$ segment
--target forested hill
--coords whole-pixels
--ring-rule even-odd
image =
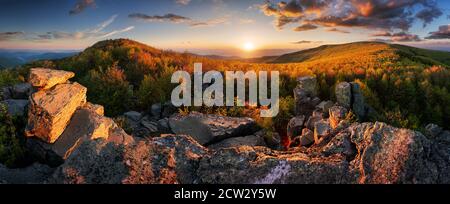
[[[450,53],[446,52],[432,51],[399,45],[393,45],[375,42],[362,42],[338,45],[327,45],[312,49],[280,56],[271,62],[261,63],[250,63],[232,60],[218,60],[191,54],[160,50],[135,41],[124,39],[100,41],[99,42],[75,56],[59,60],[47,61],[42,61],[26,65],[25,67],[50,67],[76,72],[76,80],[87,87],[89,100],[105,106],[106,114],[111,116],[118,115],[130,110],[147,111],[153,103],[170,100],[170,95],[174,85],[170,83],[171,74],[177,70],[182,70],[192,71],[194,62],[202,62],[205,70],[211,69],[222,70],[272,70],[281,72],[282,78],[280,87],[281,99],[285,105],[286,113],[278,117],[289,118],[292,91],[296,84],[296,76],[315,75],[319,81],[321,99],[333,98],[333,94],[336,83],[344,81],[354,81],[360,84],[367,102],[375,109],[378,115],[365,119],[383,121],[395,126],[419,129],[430,123],[436,123],[450,130],[450,73],[449,69]]]

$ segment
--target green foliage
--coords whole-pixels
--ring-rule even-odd
[[[7,113],[7,109],[5,105],[0,104],[0,163],[2,163],[9,167],[15,167],[18,163],[24,159],[25,154],[25,150],[21,142],[18,137],[15,121],[16,120]]]
[[[142,81],[136,94],[140,108],[144,110],[148,110],[152,104],[157,103],[163,103],[171,99],[171,93],[176,84],[171,84],[171,78],[172,74],[176,70],[170,66],[169,68],[165,69],[160,73],[153,76],[147,74]]]

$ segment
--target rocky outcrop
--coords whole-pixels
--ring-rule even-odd
[[[370,108],[365,104],[363,95],[359,84],[354,82],[349,83],[347,82],[343,82],[336,85],[335,93],[337,101],[339,105],[352,110],[359,118],[365,118],[367,115]]]
[[[186,136],[168,135],[143,141],[131,145],[117,145],[101,140],[83,143],[69,158],[65,163],[56,170],[49,183],[82,184],[170,184],[187,184],[198,183],[198,179],[195,171],[198,167],[199,160],[207,153],[207,149],[203,147],[191,138]]]
[[[49,90],[42,90],[35,93],[31,96],[27,129],[27,136],[31,137],[33,136],[37,137],[46,142],[50,143],[54,143],[64,131],[75,111],[86,102],[86,95],[87,89],[79,84],[77,83],[70,84],[70,83],[57,85]]]
[[[309,116],[315,108],[321,101],[320,100],[317,96],[318,92],[317,83],[317,79],[314,77],[306,76],[308,77],[301,77],[297,80],[298,84],[294,91],[295,107],[295,111],[296,115],[302,115]]]
[[[58,84],[62,84],[66,82],[71,78],[75,76],[74,72],[69,72],[65,71],[49,69],[41,68],[32,68],[30,71],[29,82],[32,86],[38,89],[49,89],[53,87]]]
[[[196,112],[194,112],[187,115],[183,115],[179,114],[175,115],[169,119],[169,124],[172,131],[176,134],[183,134],[191,136],[202,145],[206,145],[218,142],[225,139],[235,137],[250,135],[258,131],[259,128],[254,120],[250,118],[237,118],[214,115],[209,115],[203,114]]]
[[[7,184],[37,184],[45,182],[53,173],[54,169],[42,164],[35,163],[23,169],[10,169],[1,164],[0,165],[0,183]]]

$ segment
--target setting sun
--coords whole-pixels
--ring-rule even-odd
[[[243,49],[243,50],[248,51],[253,51],[255,48],[254,44],[251,42],[246,42],[245,44],[244,42]]]

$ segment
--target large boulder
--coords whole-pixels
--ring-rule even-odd
[[[30,70],[29,83],[34,87],[40,89],[49,89],[58,84],[66,83],[69,79],[75,76],[74,72],[69,72],[65,71],[49,69],[41,68],[33,68]]]
[[[0,163],[0,183],[9,184],[37,184],[45,182],[53,173],[54,169],[48,166],[37,163],[35,163],[25,168],[14,169],[10,169]]]
[[[122,131],[120,129],[113,120],[98,114],[93,107],[97,106],[90,104],[79,109],[75,112],[68,126],[57,140],[53,144],[49,144],[36,139],[30,139],[26,142],[29,149],[38,160],[52,166],[57,166],[65,160],[77,149],[79,145],[86,141],[89,141],[101,138],[106,140],[110,140],[120,144],[123,143],[127,144],[135,142],[133,138]]]
[[[351,108],[352,102],[352,87],[350,83],[346,82],[342,82],[338,84],[337,83],[335,90],[336,99],[338,104],[342,106],[347,108]]]
[[[28,100],[22,100],[11,99],[7,100],[0,102],[7,106],[8,112],[9,114],[13,116],[17,116],[21,117],[26,115],[27,111],[28,104]]]
[[[28,116],[28,123],[26,133],[29,137],[34,136],[39,138],[48,143],[54,143],[64,131],[70,120],[74,112],[81,106],[85,104],[86,100],[86,95],[87,89],[78,83],[71,84],[59,84],[49,90],[42,90],[35,93],[30,97],[30,104]]]
[[[313,96],[317,96],[318,94],[318,90],[317,81],[316,77],[310,76],[304,76],[306,77],[301,77],[297,79],[298,84],[297,85],[298,88],[304,91],[309,95]]]
[[[364,97],[361,91],[360,85],[358,83],[352,82],[351,84],[350,82],[352,89],[352,109],[355,114],[360,118],[362,119],[366,117],[367,113],[367,110],[366,105],[364,101]]]
[[[199,161],[208,150],[203,147],[190,137],[184,136],[166,135],[161,137],[143,140],[131,145],[118,145],[101,140],[83,143],[68,159],[65,163],[56,170],[49,183],[80,184],[174,184],[178,183],[183,184],[191,184],[199,182],[194,170],[198,167]]]
[[[305,123],[305,116],[301,115],[303,116],[298,116],[291,119],[288,124],[287,127],[287,134],[289,138],[293,138],[298,136],[302,134],[301,133]]]
[[[259,130],[258,126],[254,120],[250,118],[236,117],[229,117],[214,115],[210,115],[194,112],[187,115],[183,115],[179,114],[175,115],[169,119],[169,124],[172,130],[176,134],[183,134],[192,136],[196,140],[202,145],[206,145],[220,141],[229,138],[242,136],[251,135]]]
[[[315,108],[321,101],[317,96],[318,92],[317,83],[317,79],[314,77],[309,76],[305,77],[302,77],[298,78],[297,82],[298,82],[297,86],[294,90],[295,110],[296,115],[302,115],[309,116]]]

